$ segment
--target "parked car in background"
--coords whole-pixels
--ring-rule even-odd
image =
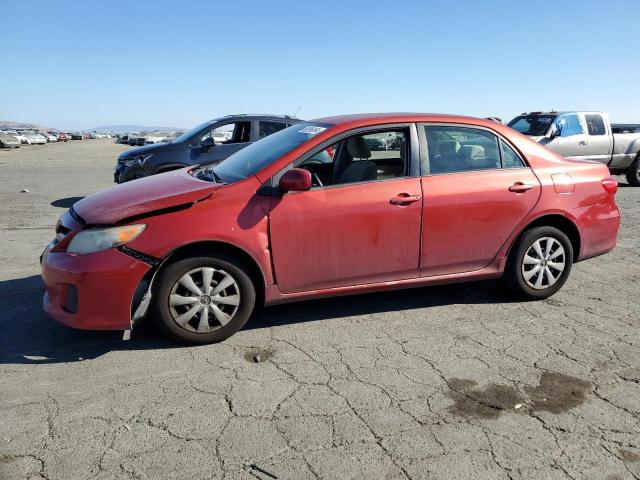
[[[30,139],[29,141],[28,137],[17,131],[13,130],[9,130],[5,132],[12,136],[13,136],[21,142],[21,144],[30,144]]]
[[[119,183],[193,165],[218,162],[259,139],[299,122],[301,120],[287,116],[260,115],[229,115],[206,122],[177,137],[169,143],[162,142],[123,152],[117,159],[114,175],[114,182]],[[217,142],[215,138],[225,138],[224,142]],[[131,135],[129,133],[129,144],[132,144]]]
[[[34,131],[28,130],[26,131],[21,131],[22,134],[28,138],[30,144],[45,144],[47,143],[47,139],[43,135],[36,132]]]
[[[67,142],[69,139],[68,135],[65,133],[62,132],[58,133],[58,141],[65,142]]]
[[[57,135],[54,134],[49,132],[40,132],[41,135],[45,137],[46,141],[49,143],[58,141],[58,139]]]
[[[175,340],[188,343],[209,343],[226,339],[247,323],[258,303],[272,304],[314,298],[502,277],[516,297],[529,300],[544,299],[556,293],[568,279],[573,263],[606,253],[615,247],[620,217],[614,195],[618,186],[603,163],[570,162],[513,130],[492,121],[457,116],[406,114],[378,114],[325,118],[291,126],[246,147],[220,163],[163,174],[118,186],[81,199],[59,220],[55,238],[43,253],[44,307],[49,316],[69,326],[85,329],[127,330],[151,308],[161,330]],[[377,152],[368,149],[367,138],[388,132],[405,138],[403,151]],[[198,136],[208,135],[218,119],[204,129],[194,129]],[[573,295],[588,295],[578,289]]]
[[[84,140],[92,139],[92,135],[89,133],[86,133],[82,134]]]
[[[138,139],[140,135],[139,133],[129,133],[128,138],[128,144],[131,146],[136,146],[138,143]]]
[[[19,148],[22,144],[20,140],[13,135],[11,135],[7,132],[2,131],[0,134],[0,148]]]
[[[568,111],[566,112],[540,112],[524,113],[509,122],[508,126],[528,136],[539,143],[563,156],[571,159],[596,161],[607,165],[613,174],[625,174],[630,185],[640,186],[640,132],[611,124],[607,115],[601,112]]]
[[[73,140],[83,140],[84,138],[83,134],[78,132],[74,132],[70,133],[70,139]]]

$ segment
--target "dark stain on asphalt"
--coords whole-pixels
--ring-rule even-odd
[[[619,452],[620,457],[623,461],[631,463],[640,461],[640,455],[636,453],[624,449],[620,449]]]
[[[467,379],[453,378],[448,381],[449,391],[449,397],[455,402],[448,410],[457,416],[487,418],[496,418],[505,411],[517,412],[520,408],[533,411],[548,411],[552,413],[561,413],[576,407],[584,402],[593,389],[592,383],[578,378],[557,373],[544,372],[541,376],[538,387],[524,387],[525,395],[516,388],[504,385],[490,384],[483,388],[477,387],[477,382]],[[633,452],[627,452],[633,456]]]
[[[252,363],[261,363],[266,361],[270,359],[275,354],[275,350],[268,348],[252,348],[245,352],[244,359]]]
[[[450,412],[460,416],[469,417],[492,418],[496,418],[505,410],[514,409],[515,405],[522,403],[524,401],[521,393],[513,387],[503,385],[491,384],[483,388],[474,388],[477,383],[471,380],[453,378],[448,383],[450,390],[449,396],[455,403],[449,408]]]
[[[592,383],[575,377],[558,373],[548,372],[544,372],[541,376],[538,387],[525,387],[525,391],[531,400],[531,409],[535,411],[548,411],[552,413],[561,413],[576,407],[584,402],[593,389]]]

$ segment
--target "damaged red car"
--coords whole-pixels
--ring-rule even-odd
[[[123,184],[82,199],[60,218],[54,239],[43,254],[44,308],[50,317],[77,329],[127,329],[148,313],[171,339],[188,343],[208,343],[224,340],[242,328],[258,306],[321,297],[503,277],[507,286],[521,299],[543,299],[557,292],[568,278],[573,263],[609,252],[615,247],[620,215],[614,197],[618,186],[604,165],[566,160],[511,129],[495,122],[460,116],[416,114],[371,114],[328,118],[297,124],[257,142],[216,165],[183,169]]]

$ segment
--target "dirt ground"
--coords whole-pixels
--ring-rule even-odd
[[[33,146],[0,152],[0,479],[39,478],[72,480],[81,478],[376,479],[470,478],[613,479],[640,478],[640,189],[622,185],[617,196],[623,218],[618,247],[610,254],[575,265],[570,280],[558,294],[543,302],[517,303],[505,294],[497,281],[308,302],[265,309],[250,325],[223,344],[189,348],[175,346],[162,339],[150,321],[134,331],[132,341],[122,341],[118,332],[86,332],[71,330],[50,320],[42,313],[38,256],[51,237],[57,217],[77,199],[111,185],[115,156],[126,148],[106,139]]]

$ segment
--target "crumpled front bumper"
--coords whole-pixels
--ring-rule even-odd
[[[88,330],[125,330],[131,328],[131,319],[132,303],[136,289],[143,277],[153,267],[113,248],[108,250],[84,255],[75,255],[64,252],[50,252],[48,247],[42,255],[42,276],[46,290],[43,301],[43,307],[48,316],[70,327]]]

